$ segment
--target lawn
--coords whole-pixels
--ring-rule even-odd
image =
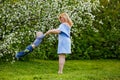
[[[13,63],[0,63],[0,80],[120,80],[120,61],[118,60],[67,60],[65,64],[64,70],[64,74],[60,75],[57,74],[58,66],[58,61],[42,60],[35,59],[37,60],[21,61],[17,61]]]

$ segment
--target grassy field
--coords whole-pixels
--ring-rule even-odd
[[[27,61],[17,61],[13,63],[0,63],[0,80],[120,80],[120,61],[118,60],[70,60],[66,61],[66,63],[64,69],[64,74],[60,75],[57,74],[58,66],[58,61],[42,60],[31,60]]]

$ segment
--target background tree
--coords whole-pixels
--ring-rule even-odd
[[[46,32],[48,30],[53,28],[57,28],[59,26],[59,22],[57,18],[58,14],[62,12],[67,12],[70,16],[72,19],[74,23],[71,34],[72,36],[72,55],[67,58],[68,59],[88,59],[109,58],[115,58],[119,59],[120,57],[120,34],[119,36],[120,31],[119,26],[120,26],[119,22],[120,12],[120,2],[117,0],[112,1],[108,0],[97,0],[67,0],[27,0],[23,1],[17,0],[6,0],[1,2],[0,3],[0,33],[0,59],[9,61],[10,60],[14,60],[14,57],[15,53],[19,51],[24,49],[25,47],[33,42],[35,37],[35,32],[38,31]],[[55,35],[50,35],[44,39],[42,43],[33,53],[26,57],[44,59],[57,59],[57,53],[56,55],[57,45],[57,36]]]

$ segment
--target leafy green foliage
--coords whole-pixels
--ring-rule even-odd
[[[103,40],[100,41],[101,45],[100,48],[99,46],[102,55],[100,55],[104,58],[115,58],[120,59],[120,34],[119,36],[120,32],[120,28],[119,25],[120,27],[119,20],[120,22],[119,16],[120,18],[120,11],[119,13],[120,7],[120,2],[117,0],[112,1],[108,0],[104,1],[105,0],[101,0],[101,6],[103,6],[98,9],[101,11],[97,12],[94,12],[94,13],[96,16],[96,22],[95,20],[94,25],[98,30],[99,28],[99,32],[100,36]]]
[[[72,55],[68,56],[66,56],[70,59],[88,59],[109,58],[115,58],[119,59],[120,57],[120,34],[119,36],[120,31],[119,26],[120,26],[119,21],[120,13],[119,15],[120,3],[118,0],[112,1],[106,0],[104,3],[104,0],[98,1],[100,0],[63,0],[12,0],[5,0],[0,3],[0,33],[0,58],[8,61],[14,59],[14,57],[15,53],[24,49],[25,49],[25,47],[33,42],[35,38],[35,32],[38,31],[42,31],[43,33],[50,29],[56,28],[58,27],[60,23],[57,17],[60,13],[65,12],[67,12],[70,16],[74,23],[74,24],[71,31],[72,47]],[[57,35],[50,35],[45,38],[40,46],[34,50],[34,52],[29,56],[30,58],[49,59],[57,59],[57,53],[56,55],[57,49]]]

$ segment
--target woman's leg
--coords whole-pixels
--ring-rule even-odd
[[[58,74],[62,74],[63,72],[63,70],[65,62],[65,54],[60,54],[59,57],[59,67]]]

